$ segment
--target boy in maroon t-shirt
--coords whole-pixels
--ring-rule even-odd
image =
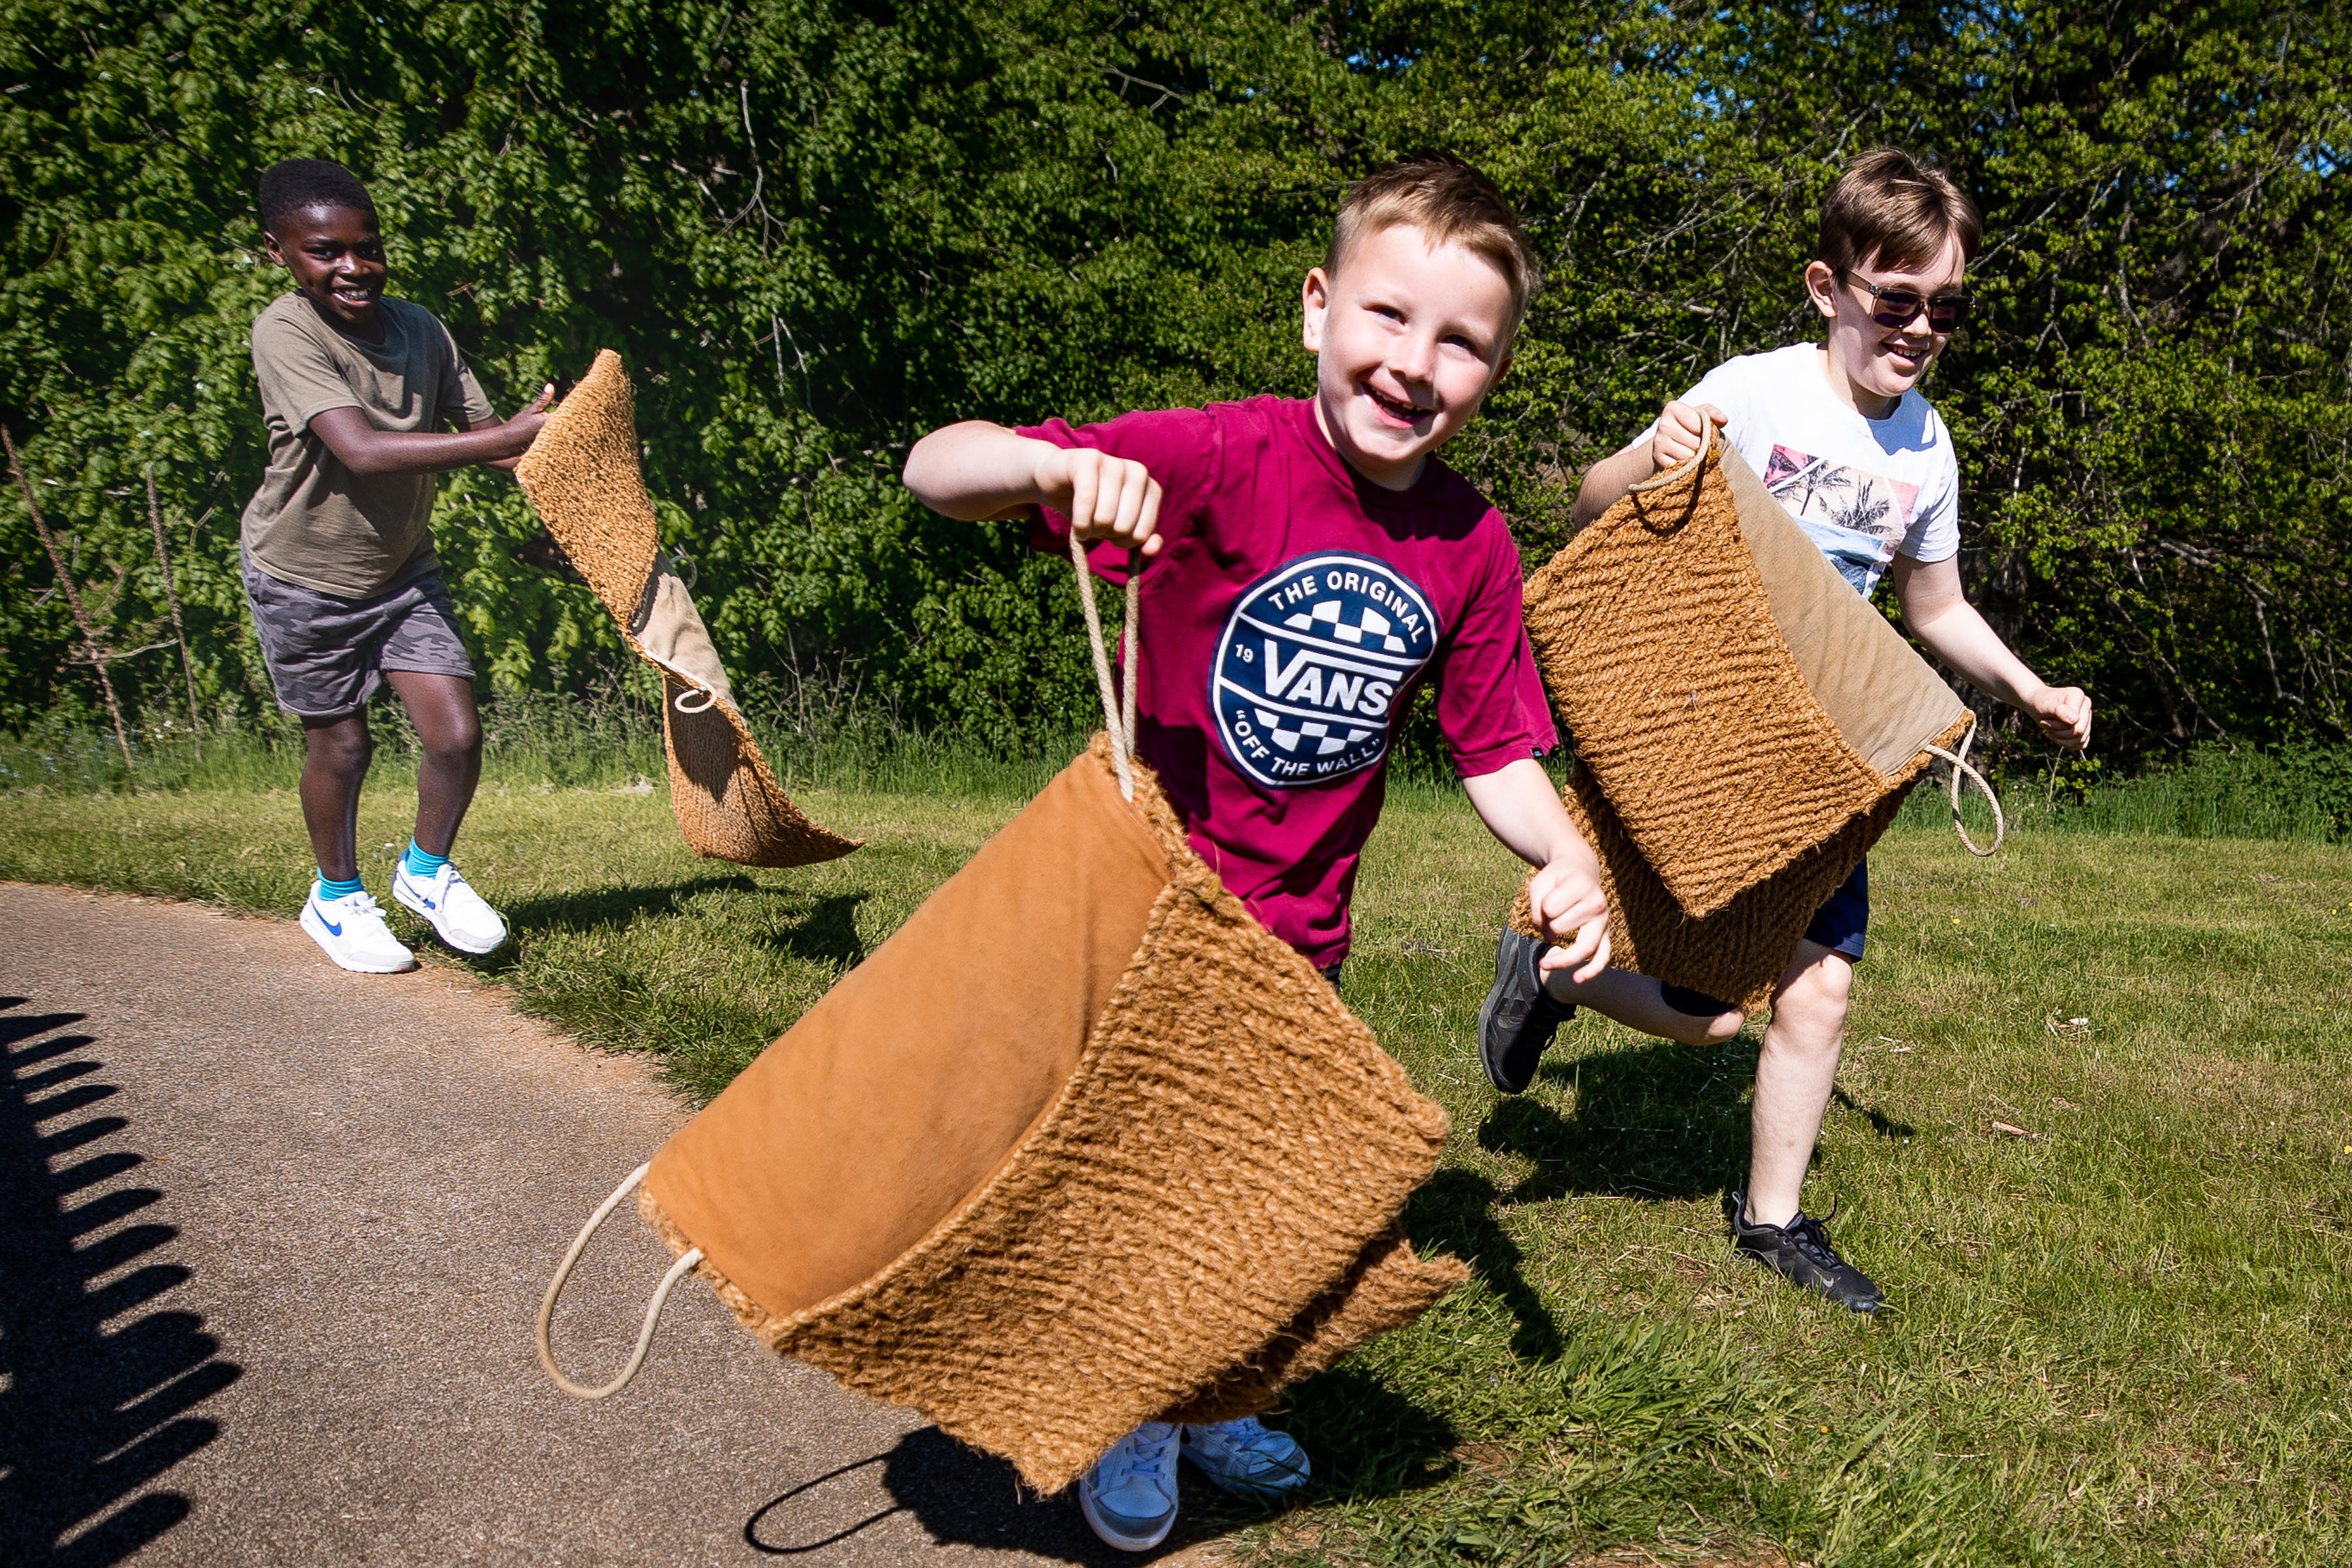
[[[1538,270],[1517,219],[1492,183],[1460,161],[1433,155],[1396,163],[1349,189],[1326,259],[1303,283],[1304,345],[1318,356],[1316,396],[1129,414],[1098,426],[960,424],[931,433],[908,456],[905,482],[932,509],[962,519],[1031,517],[1041,547],[1093,542],[1095,571],[1117,582],[1140,559],[1139,750],[1186,823],[1193,847],[1261,920],[1334,979],[1349,946],[1349,903],[1360,851],[1378,816],[1395,722],[1422,679],[1437,681],[1436,716],[1474,807],[1499,840],[1534,866],[1533,905],[1558,943],[1542,962],[1587,981],[1605,968],[1609,948],[1598,868],[1537,757],[1557,741],[1523,627],[1519,559],[1501,514],[1433,454],[1463,427],[1503,372]],[[1294,1440],[1250,1420],[1183,1429],[1151,1422],[1114,1447],[1079,1483],[1087,1522],[1110,1545],[1142,1552],[1164,1540],[1175,1518],[1174,1447],[1230,1491],[1273,1498],[1304,1481],[1308,1462]]]

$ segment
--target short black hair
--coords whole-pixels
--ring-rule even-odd
[[[257,184],[258,205],[264,228],[274,230],[280,218],[313,206],[342,207],[374,215],[375,209],[364,185],[343,166],[331,161],[297,158],[281,161],[263,171]]]

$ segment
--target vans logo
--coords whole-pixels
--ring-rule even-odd
[[[1379,764],[1387,752],[1396,700],[1433,654],[1440,628],[1422,590],[1383,561],[1350,552],[1320,554],[1287,563],[1243,594],[1227,620],[1214,662],[1212,703],[1227,754],[1246,775],[1264,784],[1284,787],[1328,782]]]

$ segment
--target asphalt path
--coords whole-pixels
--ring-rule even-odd
[[[436,964],[405,976],[355,976],[331,967],[291,922],[237,919],[191,905],[0,883],[0,1561],[10,1564],[628,1563],[986,1564],[1137,1562],[1096,1544],[1069,1499],[1024,1496],[1009,1467],[764,1351],[693,1280],[679,1287],[638,1382],[602,1405],[561,1394],[538,1369],[530,1328],[549,1274],[582,1218],[688,1115],[635,1059],[593,1052],[522,1016],[466,970]],[[667,1255],[626,1210],[608,1225],[565,1296],[556,1344],[574,1375],[600,1379],[619,1363]],[[1187,1520],[1160,1562],[1205,1563],[1217,1555],[1204,1487],[1186,1477]]]

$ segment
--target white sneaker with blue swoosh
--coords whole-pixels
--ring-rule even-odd
[[[445,862],[430,879],[414,876],[404,862],[396,868],[393,887],[394,900],[427,920],[443,942],[457,951],[472,954],[490,953],[506,941],[509,931],[501,916],[476,893],[452,863]]]
[[[417,967],[414,954],[389,931],[380,906],[364,890],[332,899],[321,898],[316,884],[299,920],[301,927],[338,966],[355,972],[383,973],[404,972]]]

